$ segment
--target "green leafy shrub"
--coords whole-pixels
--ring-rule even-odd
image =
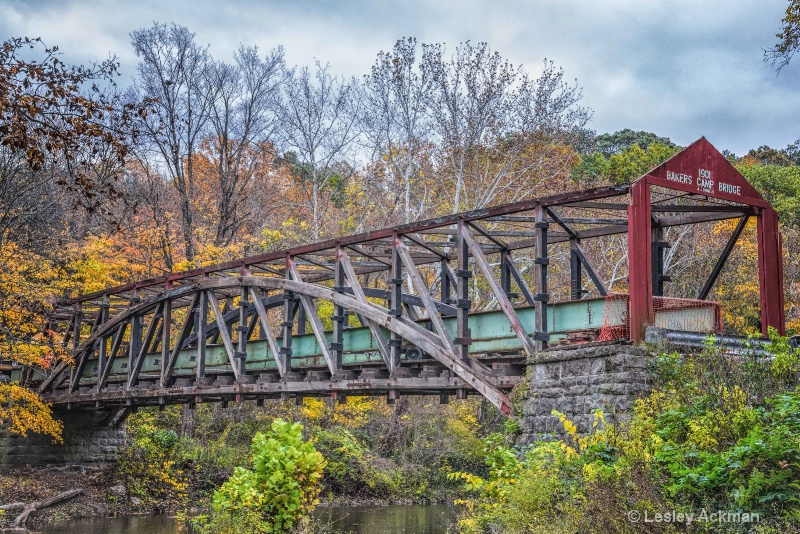
[[[233,474],[213,496],[213,513],[210,518],[202,515],[193,522],[202,532],[241,532],[245,531],[275,533],[286,532],[315,508],[319,501],[320,482],[326,462],[311,442],[302,440],[302,424],[275,419],[268,434],[258,433],[252,439],[252,469],[236,467]]]
[[[127,488],[128,494],[141,500],[141,507],[162,511],[181,508],[185,503],[187,496],[188,477],[180,449],[178,434],[172,430],[160,428],[158,419],[170,417],[153,410],[144,410],[131,417],[128,427],[130,432],[126,446],[121,450],[113,472],[114,477]]]
[[[464,505],[458,524],[460,533],[506,532],[675,532],[677,525],[633,523],[626,518],[629,511],[653,514],[667,510],[698,513],[701,509],[756,514],[763,520],[757,531],[793,532],[800,515],[800,388],[796,388],[800,366],[798,354],[791,352],[787,342],[773,333],[769,357],[754,353],[734,356],[723,354],[710,344],[698,354],[659,354],[654,363],[655,388],[649,395],[636,401],[631,419],[620,428],[605,424],[601,411],[595,414],[595,424],[589,435],[579,435],[574,425],[562,414],[555,412],[565,429],[560,439],[535,443],[524,449],[512,449],[505,444],[504,437],[491,436],[483,442],[488,477],[462,471],[451,476],[463,480],[469,497],[460,501]],[[695,523],[677,528],[691,532],[747,532],[753,525]]]

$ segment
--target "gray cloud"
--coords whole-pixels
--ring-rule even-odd
[[[540,69],[542,58],[552,59],[584,87],[584,103],[595,111],[591,127],[601,132],[627,128],[650,130],[686,145],[703,134],[716,145],[741,154],[764,143],[779,148],[800,137],[797,118],[800,113],[800,64],[787,67],[779,76],[762,61],[763,49],[771,47],[786,5],[785,0],[749,2],[670,0],[651,1],[613,0],[594,2],[586,0],[483,0],[380,2],[362,0],[349,2],[249,0],[139,1],[15,0],[0,5],[0,35],[42,36],[48,44],[59,44],[67,60],[81,62],[103,59],[114,53],[121,59],[124,76],[135,74],[136,58],[129,45],[129,32],[157,21],[181,24],[196,32],[198,41],[209,44],[216,57],[227,57],[241,43],[258,45],[263,51],[284,44],[289,65],[305,65],[318,58],[343,75],[366,74],[378,51],[388,49],[401,36],[416,36],[421,42],[445,42],[451,50],[461,40],[486,41],[511,62],[524,64],[533,75]]]

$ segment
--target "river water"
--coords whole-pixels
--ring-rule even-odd
[[[327,525],[326,533],[331,534],[382,534],[386,533],[423,534],[444,534],[452,520],[452,509],[444,505],[396,505],[390,506],[319,507],[314,514],[316,521],[321,525]],[[174,534],[179,532],[179,522],[173,517],[162,515],[143,516],[109,517],[96,517],[51,524],[36,530],[45,534],[78,534]]]

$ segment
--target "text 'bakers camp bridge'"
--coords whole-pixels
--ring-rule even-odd
[[[119,420],[139,406],[271,398],[298,399],[305,396],[386,395],[390,401],[405,394],[465,395],[477,391],[506,414],[510,413],[508,391],[524,379],[526,358],[553,344],[605,340],[642,341],[648,324],[681,331],[711,332],[720,330],[720,305],[705,300],[750,216],[757,220],[761,324],[784,332],[781,248],[776,212],[704,137],[632,184],[566,193],[354,235],[113,288],[75,299],[52,316],[53,328],[61,328],[74,356],[74,365],[61,364],[48,371],[21,370],[24,383],[37,386],[48,401],[63,408],[111,410]],[[696,299],[664,298],[664,231],[670,227],[708,223],[737,218],[738,223],[711,272],[696,274],[707,279]],[[592,260],[591,241],[627,233],[628,294],[611,295]],[[552,303],[547,271],[558,243],[569,266],[570,299]],[[623,240],[616,254],[625,259]],[[583,298],[589,292],[589,286],[599,298]]]

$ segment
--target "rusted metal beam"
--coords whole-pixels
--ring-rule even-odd
[[[583,266],[597,289],[601,296],[606,296],[609,294],[609,290],[605,283],[600,276],[597,270],[579,241],[575,240],[572,244],[574,254]]]
[[[260,322],[260,330],[267,341],[269,348],[272,353],[278,368],[279,375],[284,378],[286,371],[285,358],[283,358],[276,338],[271,328],[266,310],[261,299],[256,293],[255,288],[251,287],[249,289],[251,293],[253,302]]]
[[[332,375],[336,373],[341,367],[341,362],[336,362],[324,334],[324,328],[319,317],[317,309],[310,296],[303,293],[297,293],[300,301],[307,314],[308,319],[323,356]],[[303,280],[296,265],[290,257],[287,264],[288,270],[293,280],[303,283]]]
[[[500,306],[510,323],[512,329],[518,337],[523,348],[528,355],[532,355],[536,350],[527,332],[518,317],[505,291],[499,285],[485,256],[467,227],[467,225],[461,225],[459,228],[461,235],[470,251],[476,264],[483,274]]]
[[[445,329],[443,321],[438,313],[433,299],[417,268],[408,252],[408,249],[399,235],[394,244],[394,248],[397,250],[403,265],[411,278],[413,285],[421,299],[427,312],[427,316],[436,330],[445,346],[452,354],[456,354],[456,348],[449,334]]]
[[[129,322],[122,322],[117,331],[112,339],[111,350],[107,364],[99,375],[97,387],[98,390],[102,389],[106,384],[114,361],[117,357],[126,331],[129,325]]]
[[[534,294],[527,282],[525,280],[515,263],[511,253],[507,253],[508,268],[517,285],[526,301],[530,305],[535,305]]]
[[[706,281],[697,298],[700,300],[705,300],[713,287],[713,286],[722,270],[746,225],[749,218],[747,215],[741,217],[738,223],[720,255],[711,273]]]
[[[207,342],[209,334],[208,327],[208,299],[205,292],[200,292],[198,304],[194,311],[195,315],[195,337],[197,345],[196,362],[196,371],[195,375],[197,380],[202,379],[205,375],[206,368]]]
[[[212,274],[229,272],[233,275],[238,269],[279,262],[288,255],[328,252],[333,254],[337,245],[346,246],[357,245],[380,239],[392,238],[394,234],[416,233],[429,229],[454,225],[460,220],[468,222],[532,210],[538,205],[550,206],[573,205],[577,202],[603,199],[628,194],[629,185],[619,185],[602,187],[581,191],[565,193],[452,215],[421,221],[384,229],[338,238],[263,255],[240,259],[181,273],[173,273],[169,275],[128,284],[81,296],[75,301],[87,301],[100,298],[105,294],[122,294],[131,290],[163,285],[168,282],[179,283],[186,280],[190,283],[199,277]]]
[[[240,379],[240,370],[236,360],[236,356],[229,330],[224,322],[218,300],[213,290],[207,290],[206,293],[208,301],[215,316],[219,329],[219,333],[221,337],[233,372],[236,379]]]
[[[381,355],[391,375],[395,370],[399,364],[399,360],[394,360],[390,353],[388,345],[378,325],[373,320],[365,319],[366,325],[368,327]],[[351,264],[349,258],[344,249],[340,248],[337,257],[356,299],[365,304],[372,305],[367,299],[359,282]]]
[[[534,342],[535,350],[543,350],[547,348],[549,337],[547,330],[547,306],[549,301],[548,284],[548,267],[549,263],[548,252],[548,230],[547,213],[544,205],[536,208],[536,220],[534,227],[537,235],[536,242],[535,275],[537,292],[534,297],[535,303],[535,323]]]
[[[183,342],[188,336],[193,327],[194,311],[199,302],[199,292],[195,292],[191,303],[188,309],[181,329],[166,366],[163,368],[160,382],[162,387],[166,387],[170,385],[171,378],[172,373],[177,362],[177,357],[182,347]],[[182,288],[185,291],[192,289],[189,285]],[[165,293],[167,299],[170,298],[170,292]]]
[[[129,359],[129,373],[127,387],[131,388],[137,383],[139,374],[143,363],[145,355],[149,353],[160,322],[164,304],[163,302],[158,305],[144,337],[144,341],[139,348],[138,352]]]

